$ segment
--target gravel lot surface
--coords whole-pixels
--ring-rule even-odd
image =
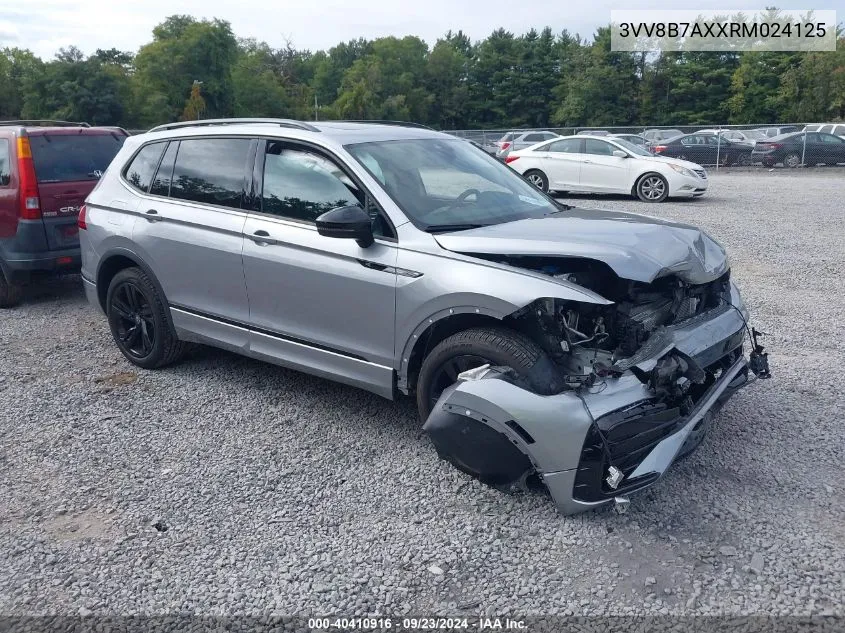
[[[710,192],[701,200],[650,205],[623,198],[577,196],[580,206],[619,208],[699,224],[725,244],[757,327],[767,332],[774,378],[741,391],[726,407],[703,445],[656,486],[635,496],[625,516],[608,509],[562,518],[542,492],[510,497],[475,482],[439,460],[416,419],[411,401],[393,403],[357,390],[207,348],[198,349],[182,364],[156,373],[135,369],[122,358],[112,341],[104,317],[86,304],[77,276],[31,287],[24,305],[0,315],[0,614],[159,614],[187,611],[208,614],[478,614],[844,614],[845,514],[842,488],[845,325],[845,181],[840,170],[796,174],[763,171],[713,174]]]

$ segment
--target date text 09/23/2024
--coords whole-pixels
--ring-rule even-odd
[[[378,616],[345,618],[344,617],[308,618],[308,628],[313,631],[354,631],[369,630],[373,631],[400,630],[501,630],[524,631],[528,629],[524,620],[506,617],[505,618],[482,616],[476,618],[456,617],[402,617],[398,618]]]

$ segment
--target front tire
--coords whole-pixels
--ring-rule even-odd
[[[445,389],[456,381],[459,373],[488,364],[492,366],[507,366],[514,370],[519,380],[524,382],[531,390],[548,395],[562,388],[551,361],[538,345],[521,333],[502,327],[484,327],[461,331],[445,339],[435,346],[423,361],[416,387],[416,397],[419,414],[422,422],[426,420]]]
[[[114,340],[123,355],[134,365],[147,369],[159,368],[175,362],[181,358],[186,348],[185,344],[179,340],[167,316],[168,307],[151,280],[142,269],[133,267],[122,270],[116,274],[109,285],[106,301],[106,312]]]
[[[548,193],[549,189],[549,182],[547,177],[541,170],[532,169],[525,172],[524,177],[533,185],[545,193]]]
[[[667,180],[661,175],[654,173],[649,173],[642,176],[637,182],[635,186],[635,191],[636,197],[645,202],[662,202],[668,197],[669,189]]]

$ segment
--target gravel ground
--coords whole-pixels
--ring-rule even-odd
[[[0,315],[0,614],[160,614],[186,611],[205,614],[434,614],[844,614],[845,522],[842,482],[845,343],[840,331],[845,320],[843,201],[845,180],[838,170],[794,174],[762,171],[713,175],[710,192],[701,200],[650,205],[622,198],[577,197],[579,205],[631,210],[699,224],[725,244],[757,327],[767,332],[774,378],[741,391],[726,407],[704,444],[654,488],[633,496],[629,513],[619,516],[609,509],[562,518],[542,492],[511,497],[485,487],[440,462],[421,431],[411,402],[390,403],[368,393],[203,347],[180,365],[156,373],[134,369],[119,355],[102,316],[86,304],[77,276],[30,288],[24,305]]]

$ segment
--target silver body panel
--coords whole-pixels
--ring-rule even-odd
[[[100,279],[117,258],[141,267],[155,280],[170,308],[170,318],[179,339],[204,343],[372,391],[387,398],[411,391],[409,367],[416,346],[430,327],[457,315],[472,315],[501,320],[542,297],[599,305],[612,303],[599,294],[564,279],[490,260],[489,256],[526,255],[565,258],[588,258],[604,263],[625,279],[647,282],[670,273],[695,284],[716,279],[729,268],[724,250],[705,233],[686,225],[610,211],[580,211],[435,236],[415,226],[371,174],[346,151],[345,144],[380,140],[432,138],[458,140],[429,130],[381,125],[314,123],[316,130],[247,122],[216,127],[175,127],[129,138],[87,201],[87,230],[81,232],[83,280],[90,303],[103,307],[106,289]],[[380,238],[364,249],[352,240],[320,236],[314,225],[247,210],[205,205],[141,193],[124,180],[121,172],[143,144],[166,139],[234,137],[256,139],[281,139],[318,148],[359,181],[395,229],[396,239]],[[647,389],[629,371],[598,393],[571,391],[543,397],[497,379],[454,384],[443,404],[494,424],[524,450],[565,513],[586,508],[572,497],[572,483],[586,431],[598,416],[648,397]],[[660,332],[667,349],[676,348],[695,357],[743,327],[738,310],[731,310]],[[649,455],[647,467],[662,474],[674,458],[684,438],[679,434]],[[537,440],[529,447],[504,423],[516,419]],[[709,397],[684,428],[691,429],[719,397]],[[718,387],[724,390],[732,377],[725,375]],[[734,305],[744,311],[735,287]]]

